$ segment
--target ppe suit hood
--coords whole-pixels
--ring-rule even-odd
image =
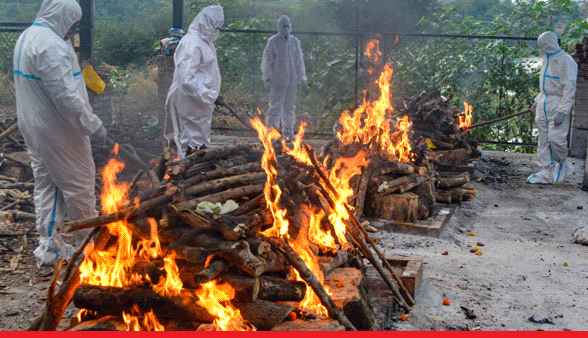
[[[211,42],[218,38],[218,32],[216,30],[221,28],[224,22],[224,15],[222,7],[219,5],[213,5],[204,8],[194,19],[191,24],[189,28],[190,31],[196,31],[202,39],[202,40]]]
[[[291,29],[291,22],[288,16],[282,15],[278,21],[277,26],[277,30],[279,34],[281,32],[281,28],[285,25],[288,25]]]
[[[548,53],[554,53],[560,50],[560,45],[559,47],[557,36],[552,32],[548,31],[543,33],[537,38],[537,43],[541,51]]]
[[[67,32],[72,26],[76,22],[80,20],[82,16],[82,10],[78,3],[74,0],[44,0],[35,20],[35,23],[39,23],[51,29],[55,32],[62,38],[64,38]]]

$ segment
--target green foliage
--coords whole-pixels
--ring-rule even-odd
[[[105,22],[96,22],[95,27],[95,51],[96,59],[117,66],[126,66],[132,63],[135,64],[144,65],[148,59],[157,55],[157,51],[152,47],[162,38],[168,36],[168,31],[171,26],[170,22],[171,12],[166,10],[153,16],[139,20],[124,22],[111,21]]]
[[[412,96],[423,90],[441,90],[442,94],[453,97],[452,103],[463,109],[462,101],[467,99],[474,108],[473,123],[491,119],[527,109],[532,103],[538,91],[538,50],[534,41],[404,37],[385,51],[388,58],[393,61],[395,69],[394,92],[398,99]],[[497,15],[490,21],[482,21],[470,16],[462,16],[464,8],[449,7],[420,21],[424,33],[537,37],[541,32],[563,26],[562,45],[571,52],[576,42],[588,33],[588,24],[578,20],[572,21],[576,12],[573,2],[564,0],[538,1],[516,1],[510,12]],[[534,116],[529,114],[502,123],[475,129],[473,133],[477,139],[507,142],[535,143]],[[517,150],[528,152],[534,150],[522,148]],[[489,147],[494,149],[513,150],[500,147]]]
[[[382,0],[359,1],[351,0],[332,0],[330,2],[333,7],[336,19],[340,27],[347,32],[358,32],[371,34],[379,32],[414,32],[417,28],[420,19],[424,16],[433,12],[439,8],[436,0],[402,0],[398,1]]]

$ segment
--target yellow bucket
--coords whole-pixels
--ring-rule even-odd
[[[101,94],[104,90],[106,86],[105,82],[100,78],[91,65],[90,65],[82,70],[82,73],[86,86],[97,94]]]

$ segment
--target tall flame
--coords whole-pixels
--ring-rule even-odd
[[[394,110],[391,104],[390,80],[393,74],[393,70],[390,64],[386,64],[375,83],[380,88],[380,97],[374,101],[369,101],[365,96],[361,105],[352,114],[348,111],[343,112],[339,120],[343,128],[338,133],[339,138],[344,145],[356,143],[367,145],[371,149],[375,149],[387,154],[391,161],[397,160],[407,162],[411,159],[411,148],[407,134],[411,125],[407,116],[400,118],[391,116]],[[367,45],[365,54],[376,63],[380,54],[378,40],[372,40]],[[393,125],[390,118],[398,120]],[[392,131],[395,125],[396,132]],[[373,52],[374,47],[378,52]]]
[[[289,222],[286,218],[286,210],[280,208],[279,203],[282,192],[277,183],[277,177],[278,175],[276,167],[277,162],[275,153],[272,142],[281,136],[279,132],[274,128],[266,128],[259,118],[260,117],[250,120],[253,127],[257,130],[259,138],[263,143],[265,150],[262,159],[262,166],[266,172],[267,176],[267,180],[264,189],[264,193],[267,205],[273,217],[273,226],[262,233],[269,237],[283,237],[287,234]]]
[[[458,115],[459,121],[459,128],[465,130],[467,130],[471,124],[472,120],[472,113],[473,107],[467,102],[469,101],[463,101],[464,105],[464,111],[463,115]]]
[[[247,331],[251,329],[250,325],[246,325],[245,321],[241,315],[240,310],[235,308],[228,302],[235,297],[235,289],[229,284],[217,284],[214,280],[201,285],[203,287],[195,292],[198,297],[197,304],[207,309],[210,314],[216,318],[213,323],[217,330],[222,331]]]

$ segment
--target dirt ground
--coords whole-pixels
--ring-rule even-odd
[[[567,183],[553,186],[539,186],[526,184],[523,179],[537,170],[533,155],[496,152],[484,152],[484,161],[494,163],[500,172],[504,182],[472,183],[479,192],[475,199],[458,206],[439,238],[405,235],[380,230],[374,235],[382,239],[380,245],[390,254],[424,257],[423,282],[416,296],[417,303],[405,322],[394,322],[395,330],[588,330],[588,247],[572,243],[572,232],[588,222],[588,194],[580,189],[583,161],[575,160],[576,173]],[[36,247],[38,238],[32,222],[12,224],[5,222],[0,224],[0,313],[0,330],[23,330],[43,308],[52,271],[50,267],[37,268],[32,253]],[[64,328],[77,311],[71,303],[60,326]],[[216,136],[212,138],[216,145],[232,142],[233,138]],[[478,241],[482,243],[481,256],[469,252]],[[474,310],[475,319],[467,319],[461,306]],[[529,321],[531,316],[538,320],[547,318],[555,324],[540,324]],[[449,299],[451,306],[443,306],[443,299]]]

